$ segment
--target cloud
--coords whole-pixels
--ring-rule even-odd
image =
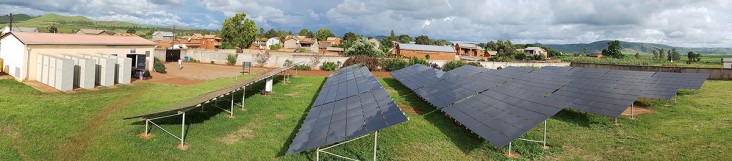
[[[54,13],[70,15],[83,15],[94,19],[107,20],[124,20],[142,24],[171,25],[211,29],[219,29],[223,19],[241,12],[245,13],[262,28],[281,28],[286,30],[297,31],[302,28],[315,29],[329,26],[338,35],[350,31],[369,36],[387,35],[392,29],[398,34],[408,34],[412,36],[427,35],[431,38],[468,42],[483,42],[499,39],[509,39],[516,43],[586,43],[594,41],[616,39],[621,40],[660,43],[678,46],[699,47],[732,47],[732,30],[728,29],[732,22],[732,1],[714,0],[675,0],[653,1],[621,0],[397,0],[372,0],[368,1],[354,0],[330,0],[308,1],[285,0],[74,0],[38,1],[18,0],[6,0],[0,3],[0,10],[35,14]]]

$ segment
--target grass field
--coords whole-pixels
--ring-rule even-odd
[[[187,142],[191,146],[186,152],[176,149],[177,140],[157,129],[152,129],[155,136],[149,139],[142,139],[137,136],[144,130],[144,125],[135,120],[123,120],[124,117],[152,111],[165,105],[229,85],[246,77],[222,79],[186,86],[146,83],[101,90],[79,92],[72,94],[44,94],[13,80],[0,80],[0,156],[1,160],[308,160],[316,157],[313,151],[283,156],[325,78],[301,76],[292,79],[290,83],[279,82],[275,84],[273,94],[264,96],[250,90],[246,102],[247,111],[236,110],[235,119],[215,108],[207,108],[204,113],[197,109],[187,115]],[[640,115],[637,120],[620,119],[621,126],[613,126],[611,118],[568,110],[563,111],[548,120],[548,142],[552,149],[542,150],[538,144],[514,140],[514,150],[522,154],[520,159],[541,160],[721,160],[732,158],[732,140],[732,108],[732,81],[707,81],[701,91],[683,92],[672,101],[641,102],[652,106],[654,114]],[[457,126],[441,112],[423,102],[393,78],[378,79],[411,120],[380,131],[378,152],[380,160],[502,160],[509,159],[500,154],[507,148],[497,149],[463,127]],[[367,137],[330,150],[332,152],[370,161],[373,137]],[[180,132],[179,117],[158,121],[165,128],[175,133]],[[537,127],[522,137],[539,140],[542,128]]]

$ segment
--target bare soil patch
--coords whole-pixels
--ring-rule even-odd
[[[634,107],[632,110],[633,115],[651,114],[655,113],[651,110],[651,108],[647,106],[633,105]],[[621,114],[624,115],[631,115],[631,108],[630,106],[625,109],[625,111]]]
[[[162,73],[152,72],[151,74],[154,78],[143,80],[139,80],[133,77],[133,83],[144,82],[151,82],[164,83],[178,85],[188,85],[200,83],[210,80],[221,78],[237,77],[243,75],[250,74],[248,73],[243,73],[243,70],[241,66],[234,66],[214,64],[195,63],[185,62],[183,64],[183,68],[179,69],[177,63],[171,63],[165,63],[167,73],[163,74]],[[262,74],[270,71],[273,69],[253,67],[251,69],[251,73],[257,73]]]
[[[411,106],[409,106],[403,103],[399,103],[399,107],[400,107],[402,111],[409,113],[411,113],[419,115],[423,114],[423,112],[419,110],[411,108]]]
[[[258,125],[250,123],[243,127],[232,133],[230,133],[225,136],[218,139],[217,138],[218,141],[229,145],[234,144],[238,142],[243,138],[250,140],[255,139],[256,137],[253,133],[253,129],[258,127]]]
[[[287,117],[285,115],[281,114],[277,114],[276,117],[278,119],[284,119]]]

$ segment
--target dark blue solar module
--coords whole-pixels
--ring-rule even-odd
[[[290,154],[328,145],[343,141],[353,139],[409,120],[393,101],[386,91],[368,71],[365,67],[357,67],[342,71],[335,71],[340,73],[332,75],[326,82],[341,82],[339,83],[332,83],[328,86],[324,86],[314,104],[310,110],[289,148],[286,154]]]

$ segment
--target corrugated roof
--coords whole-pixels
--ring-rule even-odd
[[[157,31],[152,34],[154,35],[162,34],[162,36],[167,37],[172,37],[175,35],[171,32],[161,31]]]
[[[450,52],[456,52],[454,48],[450,46],[443,46],[427,45],[409,44],[399,44],[400,49],[405,50],[412,50],[431,51]]]
[[[127,46],[131,45],[154,46],[157,44],[141,37],[135,36],[121,36],[99,35],[70,34],[44,33],[13,32],[12,32],[10,34],[14,35],[22,42],[27,45],[120,45]],[[2,37],[3,38],[7,37],[9,34]]]
[[[101,34],[105,32],[104,30],[88,29],[81,29],[76,33],[79,34],[90,34],[97,35]]]

